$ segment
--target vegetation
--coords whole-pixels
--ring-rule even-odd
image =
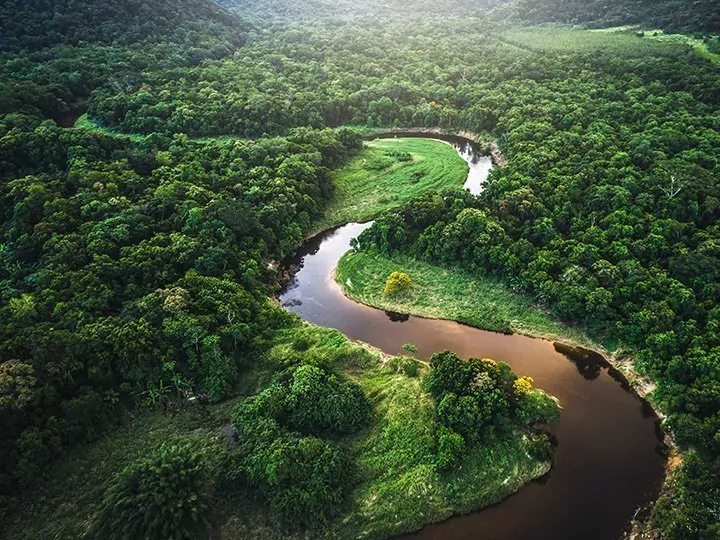
[[[364,148],[344,165],[330,174],[336,190],[323,217],[315,227],[319,229],[325,229],[352,221],[363,222],[371,220],[390,208],[397,206],[428,190],[462,186],[467,176],[467,165],[450,145],[437,141],[422,139],[380,139],[367,143]]]
[[[359,537],[384,538],[421,528],[425,523],[442,521],[456,514],[463,514],[495,503],[514,492],[527,482],[546,473],[551,465],[547,458],[539,459],[529,455],[530,437],[522,436],[526,429],[519,426],[512,436],[487,438],[480,444],[462,446],[453,457],[453,466],[446,468],[443,461],[449,458],[448,434],[435,419],[436,401],[423,387],[423,377],[429,369],[424,364],[419,377],[394,368],[399,364],[391,360],[384,366],[364,370],[360,382],[368,395],[373,396],[376,418],[367,435],[353,442],[352,449],[357,456],[358,476],[363,479],[351,496],[352,511],[337,522],[333,530],[340,537]],[[405,357],[402,363],[407,366],[413,361]]]
[[[600,0],[545,0],[541,2],[534,0],[519,0],[505,4],[500,11],[514,20],[519,20],[533,24],[551,22],[569,24],[579,24],[591,27],[608,27],[631,24],[642,24],[678,32],[698,32],[717,33],[720,29],[720,14],[712,0],[619,0],[612,1]]]
[[[325,165],[358,145],[356,137],[304,130],[283,139],[269,139],[251,144],[234,141],[200,143],[181,138],[165,141],[114,139],[74,130],[68,133],[48,125],[41,129],[43,144],[65,157],[81,147],[85,157],[70,158],[64,170],[54,170],[50,161],[46,174],[21,176],[4,184],[4,210],[8,218],[4,232],[5,279],[2,291],[9,300],[3,310],[3,357],[15,361],[2,370],[3,399],[15,405],[2,411],[7,428],[2,430],[4,489],[31,481],[54,456],[69,444],[92,438],[114,423],[118,408],[136,395],[152,406],[165,404],[177,398],[217,401],[225,396],[252,358],[262,336],[285,324],[286,318],[266,300],[268,271],[261,261],[285,256],[306,234],[332,192]],[[38,160],[31,164],[18,163],[19,168],[44,166]]]
[[[518,333],[556,340],[563,340],[591,346],[583,332],[561,323],[535,305],[527,296],[514,292],[496,278],[475,275],[457,268],[446,268],[400,255],[389,258],[380,255],[350,251],[340,261],[334,277],[349,297],[362,303],[388,311],[416,315],[428,318],[437,318],[454,320],[486,330],[507,333]],[[413,286],[402,294],[391,297],[384,295],[384,277],[400,270],[412,276]]]
[[[657,381],[656,396],[680,447],[691,450],[652,516],[662,538],[707,538],[717,533],[720,428],[719,193],[718,188],[720,76],[710,57],[687,43],[661,42],[628,34],[513,30],[458,2],[421,2],[414,16],[401,1],[378,7],[389,19],[354,18],[350,24],[265,25],[262,10],[250,14],[264,26],[256,31],[206,0],[126,2],[120,10],[106,1],[6,2],[0,10],[0,395],[0,499],[12,537],[82,536],[99,515],[122,499],[128,528],[148,507],[133,502],[132,478],[148,477],[148,494],[159,456],[134,462],[153,450],[140,432],[113,469],[100,453],[81,470],[99,470],[95,483],[52,475],[53,460],[79,446],[109,449],[101,439],[133,414],[141,422],[150,414],[170,432],[183,429],[152,409],[217,408],[244,391],[262,396],[266,390],[306,375],[317,410],[279,400],[287,418],[257,413],[237,424],[248,439],[211,472],[219,493],[238,484],[243,508],[262,509],[246,519],[259,531],[264,500],[282,527],[304,525],[347,536],[395,534],[497,500],[546,467],[547,443],[541,436],[487,437],[479,444],[458,418],[467,403],[470,422],[480,427],[484,404],[461,392],[436,402],[422,387],[423,365],[409,358],[379,366],[336,334],[313,335],[268,300],[276,275],[270,262],[282,259],[321,222],[370,217],[390,207],[356,246],[364,255],[403,262],[379,277],[380,287],[392,271],[405,270],[417,284],[431,271],[411,268],[410,258],[503,283],[568,322],[580,324],[636,353],[639,367]],[[447,190],[462,164],[448,147],[431,144],[446,162],[436,171],[409,148],[370,148],[372,166],[387,162],[386,195],[374,194],[367,170],[353,179],[366,207],[361,214],[342,210],[355,194],[332,171],[353,161],[364,133],[341,126],[412,126],[493,134],[510,163],[494,171],[482,196]],[[601,26],[636,22],[672,31],[717,29],[714,2],[629,2],[548,2],[524,12],[524,20],[577,22]],[[66,509],[60,487],[68,483],[79,494]],[[530,3],[514,2],[495,14],[506,18]],[[194,458],[168,456],[169,463],[194,468]],[[442,495],[409,498],[433,487],[443,485]],[[178,495],[206,492],[200,479]],[[505,487],[493,479],[518,471]],[[717,51],[717,39],[707,39],[708,52]],[[101,518],[96,527],[121,527]],[[459,458],[464,467],[442,472]],[[348,410],[327,409],[338,399]],[[304,13],[329,3],[305,4]]]
[[[204,469],[203,455],[190,441],[173,444],[162,444],[154,455],[137,462],[123,470],[105,495],[100,513],[95,522],[90,537],[99,539],[112,538],[145,538],[158,540],[168,538],[189,539],[207,536],[209,523],[207,517],[209,499],[207,473]]]

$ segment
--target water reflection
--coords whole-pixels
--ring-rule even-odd
[[[576,367],[578,371],[585,379],[590,380],[597,379],[603,368],[610,368],[609,364],[603,356],[596,352],[579,347],[568,345],[556,342],[553,344],[556,351],[570,359]]]
[[[410,318],[410,316],[406,314],[398,313],[390,311],[385,311],[386,315],[391,322],[397,322],[402,323],[407,322]]]

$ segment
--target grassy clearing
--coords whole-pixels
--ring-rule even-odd
[[[525,296],[511,292],[499,281],[472,275],[461,270],[444,268],[405,257],[399,257],[392,260],[379,256],[350,252],[340,260],[335,278],[348,296],[355,300],[381,309],[431,318],[451,319],[480,328],[493,331],[519,333],[532,336],[564,341],[592,347],[596,345],[580,331],[559,322],[540,310]],[[382,295],[386,280],[392,271],[408,273],[413,281],[409,289],[391,297]]]
[[[83,114],[76,121],[74,128],[81,129],[111,137],[124,138],[137,142],[143,141],[148,135],[125,133],[114,130],[101,125],[91,119],[87,114]],[[189,138],[190,140],[203,143],[220,142],[226,142],[240,140],[247,140],[240,137],[229,135],[219,135],[221,136]]]
[[[100,125],[93,121],[87,114],[84,114],[78,118],[74,126],[74,128],[100,134],[111,137],[125,138],[137,142],[141,141],[145,139],[144,135],[121,133]]]
[[[462,186],[467,177],[468,167],[452,146],[439,141],[415,138],[399,138],[395,139],[379,139],[371,142],[343,167],[333,172],[333,181],[336,187],[336,191],[323,219],[316,225],[318,231],[352,221],[363,222],[374,218],[383,212],[425,192],[430,189],[441,189],[454,186]]]
[[[501,34],[500,39],[519,46],[533,50],[570,54],[580,52],[604,51],[609,54],[624,57],[673,56],[683,52],[676,41],[663,42],[639,37],[636,31],[630,30],[626,27],[619,28],[617,32],[584,30],[564,28],[526,28],[512,27]]]
[[[58,461],[41,487],[28,493],[24,501],[13,508],[11,520],[4,521],[3,537],[21,540],[43,538],[82,538],[98,512],[103,494],[117,473],[173,436],[197,433],[201,436],[209,436],[228,423],[243,395],[256,392],[273,371],[295,363],[300,357],[340,370],[360,383],[373,403],[375,420],[368,430],[346,441],[359,466],[359,484],[351,495],[346,513],[321,534],[326,538],[382,538],[417,529],[427,523],[443,520],[454,514],[469,512],[496,502],[514,492],[527,482],[546,473],[551,465],[528,456],[526,438],[520,434],[510,440],[490,442],[475,450],[452,472],[440,475],[432,468],[435,423],[432,397],[421,388],[422,369],[416,378],[397,373],[385,364],[380,352],[349,341],[339,332],[300,322],[294,327],[279,332],[261,364],[267,368],[250,374],[234,400],[212,406],[194,407],[174,413],[146,411],[97,442],[67,454]],[[215,538],[226,540],[256,539],[272,540],[306,537],[278,530],[272,526],[264,508],[251,500],[242,497],[214,502]]]

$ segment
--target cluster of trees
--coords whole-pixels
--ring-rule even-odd
[[[237,489],[245,487],[268,504],[271,516],[279,526],[290,528],[317,528],[341,512],[347,493],[356,481],[352,457],[338,439],[358,432],[369,424],[372,412],[371,405],[359,385],[312,364],[304,364],[279,375],[275,381],[259,394],[245,401],[238,409],[235,422],[238,432],[238,448],[227,456],[231,467],[226,467],[225,483]]]
[[[105,494],[99,515],[94,521],[88,537],[99,540],[111,538],[143,538],[149,540],[163,540],[169,538],[181,540],[189,540],[208,537],[210,526],[208,512],[211,499],[212,473],[206,449],[195,440],[189,439],[166,443],[159,446],[153,454],[126,467],[116,478]]]
[[[92,438],[114,422],[118,405],[137,395],[152,404],[162,404],[176,396],[222,400],[254,353],[256,340],[286,323],[284,314],[266,300],[272,275],[265,262],[285,257],[306,235],[333,192],[326,169],[360,144],[357,135],[347,130],[317,131],[300,128],[287,137],[248,142],[234,140],[198,142],[179,135],[174,138],[152,137],[135,141],[58,128],[51,122],[32,122],[3,131],[0,195],[2,247],[0,273],[1,319],[0,370],[0,485],[4,495],[39,475],[47,462],[68,444]]]
[[[228,49],[242,46],[246,40],[244,23],[237,17],[219,7],[210,0],[126,0],[121,4],[108,1],[74,0],[9,0],[0,5],[0,52],[43,49],[60,44],[79,46],[94,44],[127,46],[141,42],[145,44],[154,43],[175,44],[198,49],[210,47],[215,49],[221,41]]]
[[[434,354],[430,361],[431,370],[426,381],[427,388],[435,398],[438,427],[437,466],[440,470],[446,470],[457,464],[469,449],[492,437],[507,437],[520,426],[524,427],[555,420],[559,415],[559,407],[553,399],[543,392],[532,387],[533,379],[526,377],[518,378],[507,364],[489,359],[470,358],[464,361],[452,352],[446,351]],[[541,436],[537,438],[546,444],[536,443],[530,446],[534,450],[541,449],[537,457],[548,460],[552,455],[552,447],[547,448],[547,437]]]
[[[586,102],[588,89],[608,96],[657,80],[660,94],[667,90],[686,92],[716,104],[720,98],[717,83],[719,75],[689,48],[678,46],[639,47],[631,36],[620,37],[610,54],[595,54],[593,50],[572,56],[574,78],[568,78],[565,55],[534,46],[505,43],[502,29],[484,18],[467,21],[439,20],[418,24],[409,40],[405,23],[389,22],[379,25],[354,24],[331,28],[295,27],[277,30],[261,41],[230,58],[197,66],[172,70],[172,76],[161,70],[147,73],[125,93],[107,85],[97,88],[90,102],[90,113],[98,122],[126,132],[171,134],[180,132],[196,136],[208,136],[220,133],[252,137],[279,132],[298,125],[317,127],[356,124],[375,126],[431,126],[480,132],[498,129],[498,119],[522,93],[538,94],[541,87]],[[570,101],[562,101],[549,112],[559,114],[558,106],[568,109]],[[438,35],[453,36],[453,40],[437,40]],[[616,78],[616,73],[626,73],[628,78]]]

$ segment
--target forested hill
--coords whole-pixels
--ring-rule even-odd
[[[6,0],[0,4],[0,51],[37,50],[58,44],[79,45],[91,44],[128,45],[139,42],[152,43],[168,42],[200,47],[219,41],[230,47],[241,47],[245,41],[242,21],[210,0],[126,0],[119,2],[104,0]]]
[[[305,22],[323,20],[350,20],[358,18],[388,18],[405,19],[414,17],[421,18],[446,16],[454,18],[488,12],[495,7],[505,4],[508,0],[417,0],[413,2],[402,0],[387,0],[383,2],[373,2],[366,0],[218,0],[219,4],[248,15],[255,21],[278,21],[287,22],[299,20]]]
[[[217,0],[221,5],[238,10],[258,21],[289,21],[346,20],[356,18],[375,18],[440,17],[459,18],[481,13],[489,14],[494,18],[517,24],[535,25],[549,23],[577,25],[593,28],[603,28],[627,25],[640,25],[646,28],[659,28],[670,32],[689,33],[720,33],[720,11],[715,0],[478,0],[420,0],[410,3],[399,0],[390,0],[380,3],[363,0],[354,1],[346,0]]]
[[[622,25],[638,24],[648,27],[654,27],[673,32],[712,33],[720,32],[720,9],[717,0],[552,0],[512,0],[502,10],[512,20],[532,24],[551,22],[601,28]]]

